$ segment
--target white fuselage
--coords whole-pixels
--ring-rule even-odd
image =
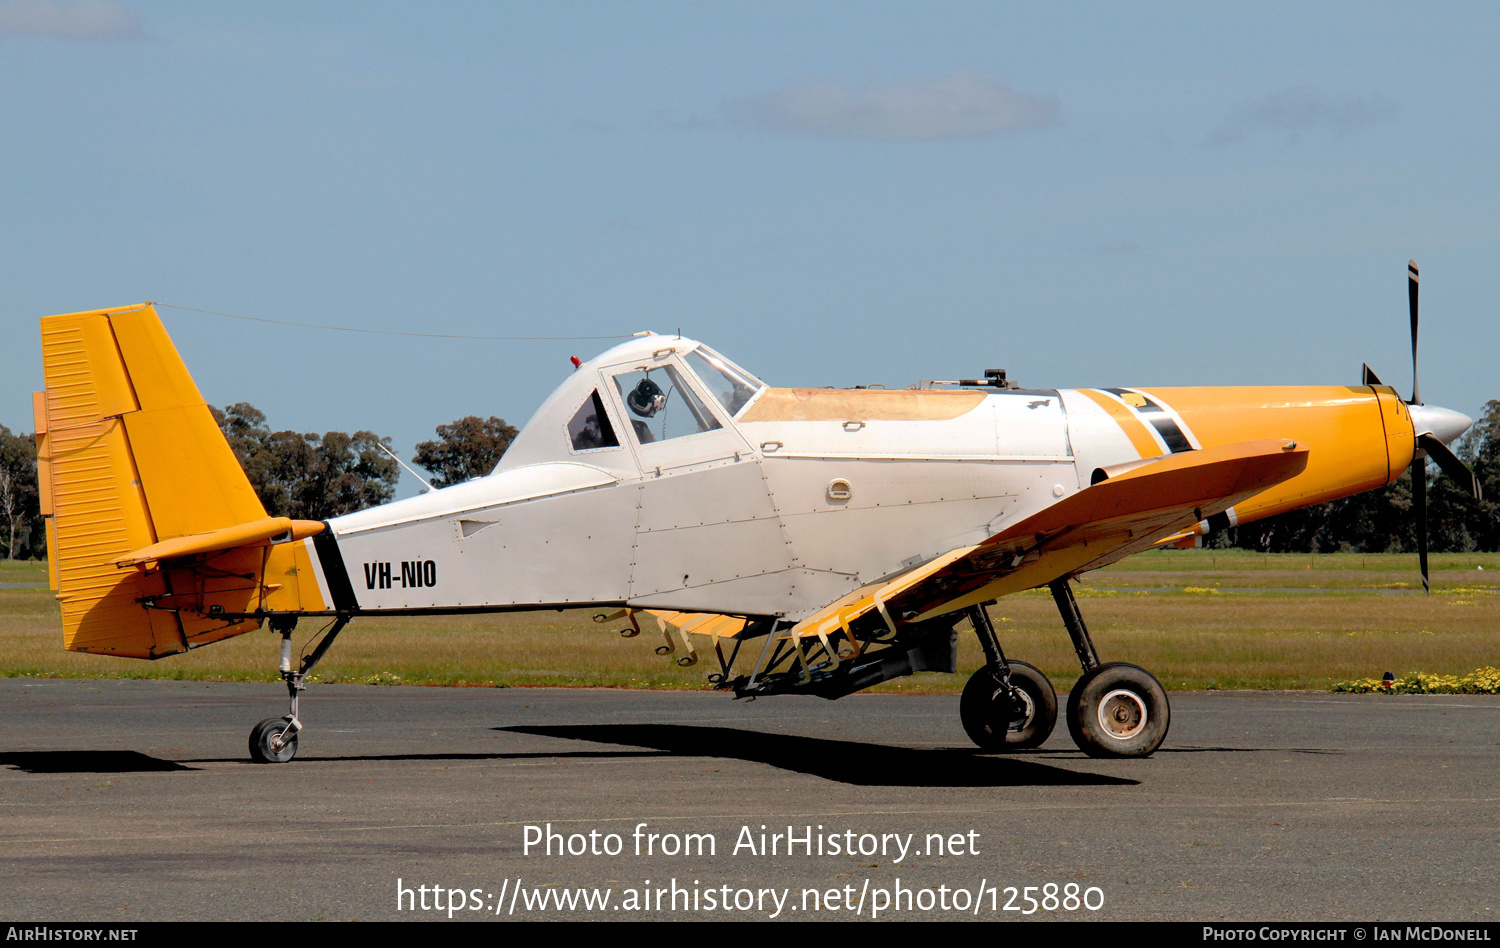
[[[1089,484],[1091,471],[1140,457],[1116,423],[1095,402],[1072,390],[1046,392],[884,392],[760,388],[741,405],[694,372],[686,357],[698,343],[659,335],[632,341],[582,366],[543,404],[490,476],[329,521],[360,612],[564,607],[569,605],[624,604],[687,611],[802,617],[845,593],[960,546],[976,543]],[[640,419],[624,397],[629,379],[661,379],[669,397],[694,399],[664,383],[690,386],[695,398],[698,427],[713,426],[683,435],[658,418]],[[603,407],[616,445],[579,446],[577,420],[592,405]],[[665,437],[647,441],[658,421]]]

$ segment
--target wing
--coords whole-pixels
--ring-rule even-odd
[[[1122,471],[1057,502],[976,545],[953,550],[907,572],[859,588],[797,624],[792,634],[803,636],[832,634],[874,611],[893,635],[897,623],[919,622],[1104,565],[1149,547],[1304,471],[1309,449],[1294,442],[1273,439],[1238,443],[1170,455]]]

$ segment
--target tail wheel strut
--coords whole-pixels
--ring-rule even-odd
[[[280,674],[287,686],[289,698],[289,713],[283,717],[264,719],[253,728],[249,740],[249,749],[252,759],[260,763],[284,763],[292,760],[297,751],[298,736],[303,728],[299,715],[299,695],[306,688],[305,681],[308,674],[323,658],[337,636],[352,618],[346,614],[339,614],[312,653],[304,658],[296,671],[291,667],[291,637],[297,623],[297,617],[276,617],[271,620],[271,628],[282,635]]]

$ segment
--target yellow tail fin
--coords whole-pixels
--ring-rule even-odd
[[[46,389],[36,407],[44,511],[67,649],[145,658],[160,657],[258,628],[259,619],[232,618],[254,610],[254,599],[264,595],[265,548],[236,550],[196,575],[117,566],[115,560],[164,540],[212,531],[266,518],[266,513],[150,303],[137,306],[48,317],[40,321]]]

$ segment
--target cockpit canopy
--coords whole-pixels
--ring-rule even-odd
[[[705,347],[700,345],[683,356],[683,367],[669,362],[658,366],[639,366],[634,370],[615,373],[611,379],[626,409],[626,416],[639,443],[644,444],[697,434],[723,427],[685,376],[690,371],[699,390],[706,390],[730,418],[734,418],[765,384]],[[574,449],[583,446],[575,439]]]
[[[513,443],[496,471],[544,461],[574,460],[607,468],[636,465],[625,450],[725,429],[767,385],[707,346],[677,337],[645,336],[619,346],[580,366],[549,398]]]

